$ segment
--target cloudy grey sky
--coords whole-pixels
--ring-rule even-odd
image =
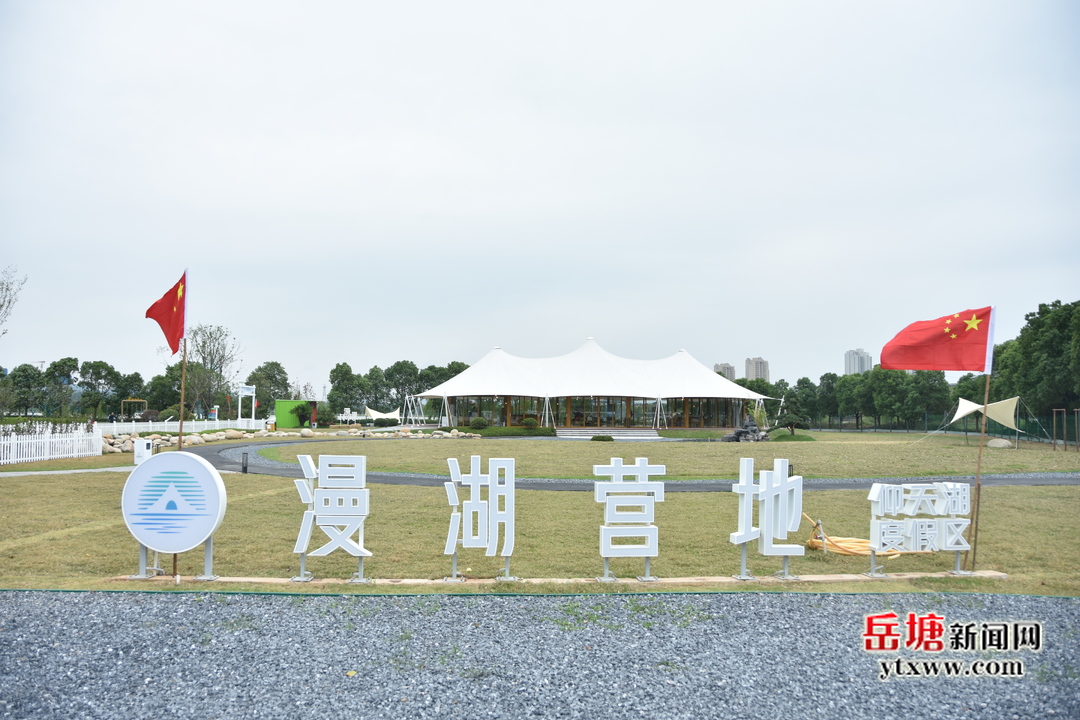
[[[843,352],[860,346],[873,354],[907,323],[990,304],[999,306],[997,340],[1014,337],[1039,302],[1080,300],[1080,5],[1068,2],[749,2],[40,3],[11,0],[0,5],[0,266],[15,264],[29,279],[0,342],[0,366],[75,356],[109,361],[122,372],[161,373],[163,336],[143,312],[189,268],[189,321],[227,327],[245,349],[243,375],[265,360],[280,360],[292,377],[321,391],[332,366],[346,360],[356,371],[409,358],[419,365],[474,362],[496,344],[515,355],[539,357],[568,353],[590,335],[616,355],[657,359],[684,348],[704,363],[769,359],[774,381],[843,371]]]

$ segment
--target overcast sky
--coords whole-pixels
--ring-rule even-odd
[[[125,373],[159,374],[168,358],[163,336],[144,311],[189,269],[188,322],[226,326],[244,348],[242,374],[271,359],[321,394],[331,368],[343,360],[358,371],[408,358],[419,365],[474,362],[494,346],[527,358],[565,354],[591,336],[613,354],[652,360],[685,349],[708,366],[760,356],[770,361],[772,380],[843,372],[843,352],[860,346],[874,355],[905,324],[991,304],[998,306],[997,342],[1014,337],[1040,302],[1080,300],[1080,6],[1073,2],[928,2],[162,3],[128,2],[48,3],[0,1],[0,267],[12,264],[29,278],[0,341],[0,366],[59,359],[106,360]]]

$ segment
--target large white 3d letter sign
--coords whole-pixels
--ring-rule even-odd
[[[666,475],[666,465],[648,465],[648,458],[637,458],[634,466],[624,466],[621,458],[612,458],[610,465],[594,465],[594,475],[612,477],[612,482],[594,482],[595,501],[605,505],[604,525],[600,527],[600,554],[604,560],[604,576],[599,580],[611,582],[617,579],[610,574],[609,559],[613,557],[645,557],[645,575],[638,579],[651,581],[650,558],[658,556],[658,528],[655,524],[655,503],[664,501],[664,483],[648,481],[651,475]],[[622,540],[640,538],[643,542],[632,544],[617,544],[616,539]],[[626,476],[634,477],[634,481],[623,480]]]
[[[515,539],[515,460],[511,458],[491,458],[488,462],[488,474],[480,473],[481,456],[471,456],[469,473],[462,476],[457,458],[447,458],[452,480],[444,483],[449,505],[453,508],[443,554],[454,555],[455,562],[452,572],[452,580],[457,580],[456,555],[458,545],[467,548],[485,548],[485,556],[495,556],[498,550],[499,526],[503,526],[503,540],[500,555],[506,558],[504,574],[497,579],[512,580],[509,570],[509,559],[513,552]],[[457,486],[468,486],[470,496],[463,504],[458,501]],[[481,490],[487,487],[487,500],[482,499]]]
[[[742,570],[739,579],[751,579],[746,567],[746,544],[752,540],[757,539],[760,554],[768,556],[782,556],[785,563],[781,577],[788,578],[787,566],[789,556],[803,556],[806,548],[802,545],[786,544],[774,544],[775,539],[787,539],[787,533],[798,530],[802,515],[802,476],[789,476],[789,460],[775,458],[773,471],[760,471],[760,483],[753,483],[753,458],[743,458],[740,462],[740,481],[731,488],[739,495],[738,530],[729,535],[730,543],[742,545]],[[757,500],[759,528],[753,525],[754,500]]]
[[[308,504],[293,552],[301,555],[301,574],[296,580],[310,580],[311,576],[305,570],[305,556],[324,556],[339,548],[360,559],[360,570],[353,579],[363,583],[363,558],[373,554],[364,547],[364,523],[369,513],[369,491],[366,487],[366,456],[320,456],[317,476],[310,455],[302,455],[298,457],[306,478],[295,480],[301,501]],[[312,552],[307,552],[314,526],[318,526],[329,539],[327,543]],[[318,477],[319,487],[313,487],[313,480]],[[351,539],[355,533],[357,540]]]
[[[970,518],[957,516],[970,514],[970,486],[965,483],[947,482],[895,485],[874,483],[867,498],[871,501],[870,548],[876,553],[953,551],[957,553],[955,573],[960,573],[960,552],[971,549],[964,535],[970,523]],[[869,576],[882,576],[873,560]]]

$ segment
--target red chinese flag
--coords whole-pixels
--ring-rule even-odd
[[[180,280],[146,311],[145,317],[155,320],[159,325],[164,333],[172,353],[178,352],[180,340],[185,334],[186,280],[186,270]]]
[[[915,322],[900,332],[882,349],[880,366],[884,369],[920,370],[937,370],[989,372],[991,368],[993,347],[992,336],[992,306],[979,309],[967,310],[934,320]]]

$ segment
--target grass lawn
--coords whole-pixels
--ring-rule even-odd
[[[266,448],[260,452],[270,458],[294,463],[298,454],[318,454],[367,455],[368,471],[410,472],[448,474],[446,458],[453,456],[465,467],[471,454],[487,457],[515,456],[517,477],[592,478],[592,465],[607,463],[613,455],[625,458],[648,457],[651,462],[667,465],[667,479],[737,478],[739,457],[753,457],[757,468],[770,468],[775,457],[789,458],[798,473],[809,478],[914,477],[941,475],[974,475],[977,459],[977,437],[966,444],[963,436],[925,436],[921,434],[883,433],[806,433],[814,442],[775,443],[663,442],[630,442],[602,443],[520,439],[488,440],[458,440],[354,439]],[[1071,452],[1054,451],[1049,444],[1023,443],[1019,449],[984,449],[983,466],[984,473],[1008,473],[1042,471],[1080,472],[1080,454],[1073,448]]]
[[[0,588],[77,589],[177,589],[171,584],[110,580],[137,571],[138,547],[121,520],[119,501],[126,473],[99,473],[0,478]],[[1075,529],[1080,487],[990,487],[983,490],[978,569],[1008,572],[1009,580],[934,578],[884,582],[828,585],[793,582],[783,586],[789,590],[874,592],[960,591],[1080,596],[1080,575],[1076,571],[1080,537]],[[227,474],[228,512],[215,538],[215,572],[227,576],[290,577],[298,572],[298,557],[291,552],[304,508],[290,479],[258,475]],[[371,515],[366,523],[365,546],[375,554],[364,563],[368,578],[440,578],[449,574],[450,559],[442,554],[450,512],[443,489],[371,484]],[[517,534],[512,570],[517,576],[537,578],[595,577],[603,571],[597,540],[604,509],[589,492],[518,491]],[[736,528],[737,497],[729,493],[671,493],[655,510],[660,531],[660,555],[651,566],[659,577],[720,576],[738,573],[740,554],[727,535]],[[805,492],[803,509],[835,536],[867,537],[870,516],[866,490]],[[860,573],[868,569],[869,559],[808,551],[805,557],[791,559],[794,574]],[[395,592],[393,586],[219,585],[184,581],[179,590],[311,592]],[[884,560],[886,572],[939,572],[952,568],[951,552]],[[349,578],[357,561],[339,551],[325,558],[309,558],[308,567],[318,577]],[[481,550],[461,550],[458,565],[471,577],[494,577],[502,567],[501,557],[486,558]],[[641,587],[590,585],[508,585],[503,592],[620,592]],[[461,441],[461,446],[433,441],[401,441],[423,458],[435,447],[487,453],[488,443]],[[762,558],[751,545],[750,571],[763,577],[780,569],[780,558]],[[202,548],[180,555],[179,568],[182,575],[198,575],[202,569]],[[622,578],[642,574],[642,560],[612,560],[612,570]],[[441,586],[433,589],[399,588],[408,592],[476,592],[475,587]],[[778,590],[777,584],[746,583],[739,590]],[[546,443],[561,448],[591,450],[591,443]],[[371,441],[362,447],[376,453],[393,441]],[[791,542],[804,542],[810,531],[806,521]],[[171,558],[162,558],[163,568],[171,569]],[[607,445],[598,459],[608,460]],[[316,529],[313,544],[323,536]]]

